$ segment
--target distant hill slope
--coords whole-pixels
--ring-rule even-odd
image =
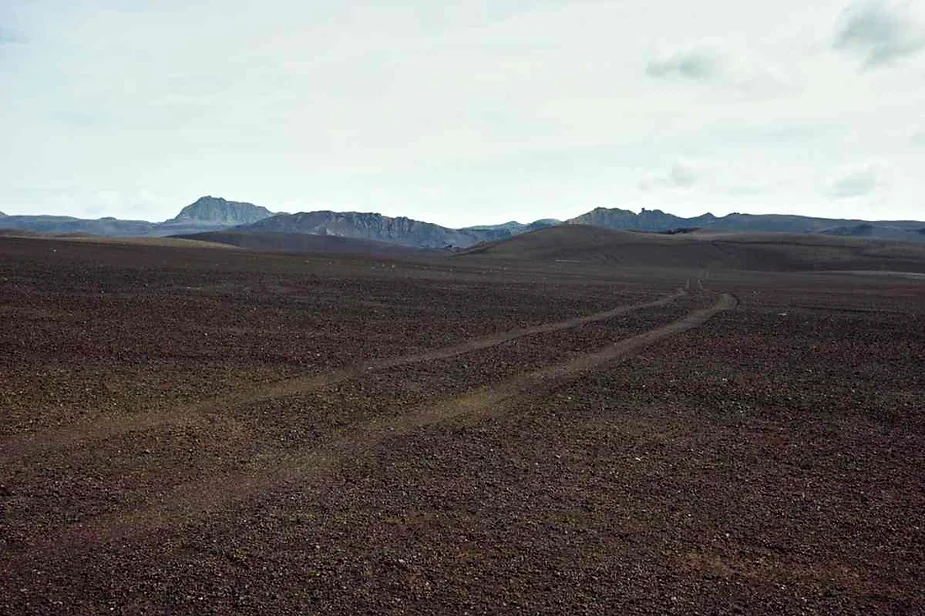
[[[172,220],[161,223],[154,223],[146,221],[131,221],[112,218],[92,219],[84,219],[61,216],[7,216],[0,219],[0,228],[20,230],[28,230],[46,234],[86,234],[107,237],[162,237],[230,228],[228,224],[193,220]]]
[[[862,223],[860,224],[833,227],[822,230],[822,234],[846,237],[889,239],[904,241],[914,241],[925,242],[925,223],[912,223],[911,227],[892,226],[882,223]],[[918,229],[914,225],[922,225]]]
[[[206,196],[183,208],[175,218],[159,223],[137,220],[121,220],[114,218],[86,219],[64,216],[3,216],[0,228],[26,230],[50,234],[68,234],[81,233],[107,237],[162,237],[223,229],[241,224],[254,222],[273,215],[265,208],[248,203],[230,201],[220,198]]]
[[[248,232],[229,230],[231,231],[217,231],[178,236],[184,239],[223,244],[254,250],[268,252],[294,252],[340,254],[415,254],[422,251],[416,249],[391,243],[363,239],[332,236],[252,231]]]
[[[193,203],[183,208],[175,218],[163,224],[173,223],[198,222],[219,224],[227,226],[234,226],[248,224],[273,216],[273,213],[264,207],[245,202],[228,201],[221,197],[203,196]]]
[[[514,221],[509,222],[497,225],[483,225],[466,227],[461,230],[469,231],[507,231],[511,236],[551,226],[563,224],[563,221],[556,219],[541,219],[528,224],[524,224]]]
[[[911,221],[882,221],[872,222],[856,220],[831,219],[789,215],[757,215],[736,213],[721,217],[706,214],[690,218],[679,217],[659,210],[642,210],[639,214],[618,208],[596,208],[590,212],[569,220],[566,224],[591,225],[604,228],[646,231],[667,231],[680,228],[696,228],[729,231],[777,232],[802,234],[813,233],[921,242],[925,240],[925,222]]]
[[[44,215],[28,216],[4,216],[0,221],[0,227],[7,229],[28,230],[40,233],[83,233],[104,236],[146,236],[151,235],[157,225],[146,221],[130,221],[111,218],[93,219],[82,219],[64,216],[48,216]]]
[[[45,234],[29,230],[13,230],[0,228],[0,237],[37,239],[53,241],[85,243],[94,244],[148,246],[210,248],[224,250],[237,250],[234,245],[187,239],[175,237],[158,237],[102,236],[82,233],[66,234]]]
[[[458,258],[491,258],[517,260],[560,261],[617,264],[623,266],[679,267],[699,269],[730,269],[776,271],[848,270],[883,270],[925,273],[925,246],[919,244],[814,235],[763,233],[698,233],[672,234],[644,233],[578,225],[570,225],[550,228],[475,247],[462,253]]]
[[[632,211],[615,208],[596,208],[591,211],[569,220],[565,223],[571,225],[586,225],[614,229],[654,231],[666,231],[682,227],[697,226],[705,226],[715,218],[710,214],[691,219],[687,219],[665,213],[660,210],[642,210],[639,215]]]
[[[418,248],[468,247],[481,242],[510,236],[510,232],[504,229],[473,230],[469,229],[452,229],[403,217],[390,217],[375,213],[319,211],[299,214],[279,214],[252,224],[236,227],[237,231],[263,231],[357,238],[388,242]]]

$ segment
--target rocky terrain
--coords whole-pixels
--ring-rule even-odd
[[[921,575],[925,541],[925,281],[913,274],[772,271],[744,272],[732,267],[622,265],[609,258],[563,260],[482,253],[437,259],[419,254],[385,256],[268,254],[242,250],[0,237],[0,614],[357,614],[795,614],[925,613]]]

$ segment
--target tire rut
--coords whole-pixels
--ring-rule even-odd
[[[542,324],[480,337],[458,344],[362,364],[349,368],[308,376],[301,376],[275,382],[254,390],[224,395],[173,410],[99,419],[87,425],[77,425],[10,439],[0,445],[0,460],[19,459],[51,450],[61,449],[84,442],[98,441],[132,432],[196,421],[203,416],[216,416],[225,410],[259,402],[311,392],[332,385],[358,378],[371,373],[413,364],[446,359],[496,346],[522,337],[570,329],[586,324],[605,320],[632,312],[664,306],[688,294],[692,282],[688,279],[684,286],[671,294],[653,301],[621,306],[605,311],[556,322]],[[219,421],[230,421],[227,417],[218,416]]]
[[[170,529],[196,521],[248,499],[274,487],[291,483],[303,485],[308,481],[321,478],[345,460],[361,457],[386,440],[445,422],[464,420],[475,421],[486,416],[504,412],[505,401],[527,394],[535,395],[555,384],[601,366],[623,362],[655,343],[700,326],[719,313],[734,309],[738,303],[734,296],[724,293],[711,307],[695,310],[668,324],[619,341],[602,349],[559,364],[514,377],[501,385],[477,389],[463,396],[442,401],[393,418],[374,419],[340,430],[329,443],[306,450],[289,452],[269,460],[265,460],[249,472],[226,473],[177,486],[169,496],[161,494],[152,499],[150,507],[128,512],[107,514],[67,527],[43,548],[53,554],[63,545],[92,545]]]

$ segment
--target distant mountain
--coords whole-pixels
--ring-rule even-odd
[[[349,212],[339,213],[329,211],[275,215],[266,208],[249,203],[230,201],[218,197],[204,196],[182,209],[176,217],[161,223],[142,221],[123,221],[112,218],[92,220],[58,216],[14,216],[4,217],[0,227],[8,229],[25,230],[51,234],[69,234],[80,233],[104,236],[178,236],[233,229],[237,232],[269,232],[354,238],[416,248],[463,248],[485,241],[510,237],[513,233],[506,229],[456,230],[403,217],[392,218],[378,214]],[[263,238],[260,243],[269,247],[274,243]],[[340,246],[335,242],[329,242],[323,246]],[[295,245],[290,238],[284,244]]]
[[[613,229],[656,231],[665,231],[685,226],[693,226],[692,219],[686,219],[665,213],[659,210],[642,210],[640,214],[617,208],[597,208],[589,212],[567,221],[567,224],[587,225]],[[698,218],[713,217],[708,214]]]
[[[466,227],[462,230],[479,232],[484,231],[506,231],[513,235],[521,233],[527,225],[514,221],[509,221],[511,222],[493,225],[481,225]]]
[[[697,229],[730,232],[777,232],[925,242],[925,222],[907,221],[867,221],[818,218],[792,215],[757,215],[736,213],[720,217],[709,214],[688,218],[681,217],[658,210],[643,210],[639,213],[617,208],[598,208],[570,220],[543,219],[527,224],[516,222],[454,229],[403,217],[391,217],[371,213],[321,211],[293,214],[274,214],[267,208],[250,203],[231,201],[218,197],[204,196],[182,209],[176,217],[159,223],[145,221],[104,218],[93,220],[61,216],[24,216],[0,214],[0,228],[51,234],[70,234],[79,233],[106,236],[164,237],[233,229],[244,232],[271,232],[358,238],[417,248],[466,248],[482,242],[498,240],[558,225],[587,225],[610,229],[656,232],[674,232]]]
[[[81,233],[104,236],[144,236],[151,235],[156,224],[145,221],[132,221],[120,220],[110,217],[93,220],[62,216],[49,216],[45,215],[27,216],[17,216],[4,216],[0,221],[0,227],[7,229],[26,230],[42,233],[59,234],[68,234]]]
[[[559,225],[563,224],[563,221],[557,219],[553,219],[541,219],[533,222],[525,226],[522,230],[524,233]]]
[[[183,208],[177,216],[163,224],[198,222],[228,226],[235,226],[253,223],[270,217],[274,214],[264,207],[245,202],[228,201],[223,198],[208,196],[203,196],[193,203]]]
[[[685,218],[666,213],[660,210],[641,210],[640,214],[617,208],[597,208],[592,211],[567,221],[570,225],[588,225],[612,229],[662,232],[693,228],[735,232],[773,232],[805,234],[809,233],[922,242],[925,235],[920,231],[925,223],[913,221],[883,221],[871,222],[856,220],[828,219],[793,215],[757,215],[733,213],[720,218],[708,213],[697,217]]]
[[[507,232],[512,236],[532,231],[539,229],[562,224],[562,221],[557,219],[541,219],[528,224],[523,224],[516,221],[513,221],[497,225],[485,225],[466,227],[461,230],[469,231],[494,231]]]
[[[0,218],[8,216],[5,213],[1,212],[0,213]]]
[[[121,220],[110,217],[98,219],[83,219],[65,216],[3,216],[0,227],[8,229],[29,230],[41,233],[58,234],[70,234],[79,233],[115,237],[161,237],[219,230],[260,220],[274,214],[265,208],[248,203],[230,201],[220,198],[206,196],[183,208],[175,218],[159,223],[136,220]]]
[[[281,214],[247,225],[236,227],[235,231],[265,231],[346,237],[389,242],[417,248],[465,248],[481,242],[510,237],[512,233],[505,229],[452,229],[403,217],[390,217],[375,213],[318,211],[306,213]]]

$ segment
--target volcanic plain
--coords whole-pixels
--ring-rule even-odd
[[[158,243],[0,237],[0,614],[923,614],[925,606],[925,262],[914,249],[872,248],[854,241],[842,268],[830,239],[822,271],[812,249],[767,259],[778,238],[711,245],[702,263],[688,243],[677,257],[659,261],[674,239],[637,237],[617,250],[595,251],[602,238],[590,235],[577,254],[555,229],[529,235],[529,252],[513,241],[458,255],[314,253],[267,253],[182,242]]]

